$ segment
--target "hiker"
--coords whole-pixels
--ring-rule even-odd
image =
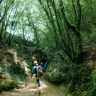
[[[34,66],[33,62],[36,60],[35,57],[32,57],[31,60],[33,67]]]
[[[40,68],[42,72],[42,67],[38,65],[38,62],[36,61],[33,62],[34,65],[32,69],[32,76],[33,78],[33,74],[36,78],[38,87],[40,87],[40,83],[41,73],[40,75],[39,70]]]
[[[34,66],[33,62],[36,60],[35,57],[31,57],[31,63],[32,63],[31,67],[33,67]],[[32,75],[31,73],[31,77],[32,79]],[[32,69],[33,68],[31,68],[31,69]]]
[[[48,63],[46,61],[44,64],[44,72],[45,72],[48,66]]]

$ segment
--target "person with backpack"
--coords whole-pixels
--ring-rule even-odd
[[[40,79],[42,75],[42,68],[39,64],[38,66],[38,62],[36,61],[33,62],[34,65],[32,69],[32,78],[34,74],[35,75],[38,87],[40,87]]]

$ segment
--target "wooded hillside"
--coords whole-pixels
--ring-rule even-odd
[[[94,0],[29,0],[25,1],[19,0],[0,0],[0,67],[3,71],[3,67],[4,68],[10,72],[17,74],[19,74],[13,71],[19,67],[21,68],[22,72],[19,73],[25,75],[24,70],[18,65],[14,66],[11,64],[17,64],[14,60],[14,56],[7,50],[15,50],[18,58],[19,58],[20,62],[19,63],[25,60],[27,65],[28,65],[28,68],[31,68],[30,61],[31,56],[35,56],[39,62],[43,61],[43,62],[47,61],[49,65],[47,70],[46,71],[47,73],[45,77],[50,81],[54,83],[56,83],[63,84],[73,96],[95,96],[96,92],[96,83],[95,78],[96,78],[95,74],[96,68],[95,63],[96,63],[95,59],[96,55],[96,40],[95,42],[96,36],[96,1]],[[2,71],[0,76],[2,79]],[[5,62],[1,60],[3,60],[4,58]],[[5,66],[6,64],[7,62],[7,66]],[[5,61],[7,60],[8,62]]]

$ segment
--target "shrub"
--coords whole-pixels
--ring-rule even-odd
[[[71,87],[70,85],[69,90],[75,95],[72,96],[77,96],[78,95],[79,96],[82,92],[86,91],[90,88],[91,84],[91,73],[92,71],[87,64],[79,64],[81,65],[77,65],[75,72],[75,74],[73,78],[70,80],[72,80]],[[74,94],[74,93],[75,93],[76,94]]]
[[[3,88],[3,86],[1,82],[3,81],[1,79],[0,81],[0,94],[2,92]]]
[[[25,70],[21,65],[19,62],[17,64],[13,62],[9,68],[10,72],[16,74],[25,74]]]

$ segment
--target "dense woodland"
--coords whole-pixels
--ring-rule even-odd
[[[17,54],[20,61],[21,61],[25,60],[27,64],[29,69],[31,68],[30,60],[31,56],[35,56],[37,58],[38,62],[43,62],[47,61],[49,65],[46,71],[47,73],[45,77],[51,82],[55,83],[56,85],[57,83],[67,88],[68,92],[72,94],[72,96],[95,96],[96,94],[96,68],[96,60],[95,62],[96,56],[96,4],[96,0],[24,0],[0,0],[0,91],[2,88],[2,74],[4,74],[5,70],[4,71],[5,68],[7,73],[19,74],[22,78],[26,78],[25,77],[24,69],[22,69],[20,64],[21,62],[17,63],[9,56],[13,55],[7,50],[14,49]],[[6,62],[1,61],[7,56],[7,60],[8,62],[6,67]],[[20,74],[24,75],[24,77],[20,75]],[[9,64],[10,66],[7,65]]]

